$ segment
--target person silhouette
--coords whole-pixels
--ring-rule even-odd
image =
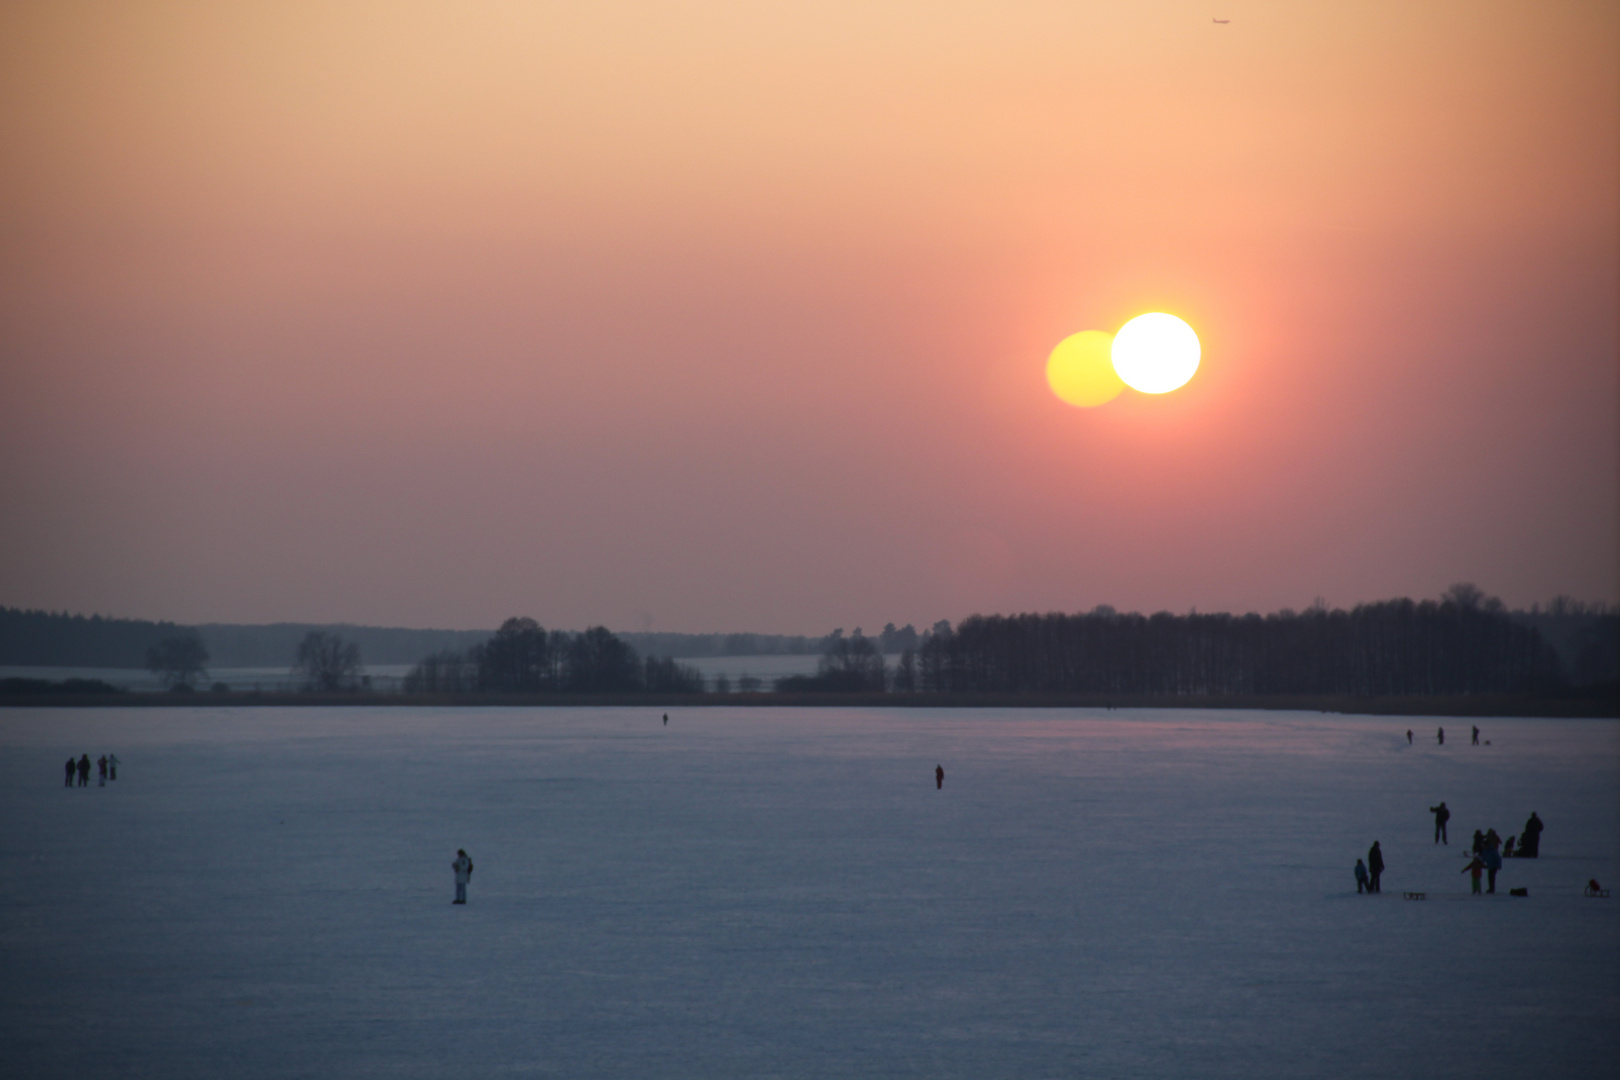
[[[1437,739],[1439,745],[1444,745],[1445,737],[1443,726],[1438,728]]]
[[[944,772],[942,765],[936,765],[935,775],[936,781],[936,790],[942,789],[943,784]]]
[[[451,864],[455,874],[455,889],[456,897],[452,904],[466,904],[466,888],[473,870],[473,863],[464,849],[458,849],[458,856]]]
[[[87,753],[81,755],[77,767],[79,787],[87,787],[90,769],[90,760]]]
[[[1358,857],[1354,869],[1354,874],[1358,894],[1369,893],[1373,891],[1370,886],[1368,869]]]
[[[1408,740],[1410,746],[1413,742],[1413,733],[1411,729],[1408,729],[1406,733]]]
[[[1385,866],[1379,841],[1375,840],[1368,853],[1367,866],[1369,877],[1369,893],[1381,893],[1381,887],[1380,879]]]
[[[663,726],[667,726],[669,721],[668,713],[664,713],[662,718]]]
[[[1539,839],[1544,827],[1542,821],[1534,810],[1521,832],[1517,857],[1539,858]]]
[[[65,786],[72,787],[77,770],[77,760],[70,756],[67,760],[66,765]]]
[[[1451,815],[1443,800],[1436,806],[1430,807],[1430,812],[1435,815],[1435,842],[1449,844],[1446,825]]]
[[[1475,724],[1472,728],[1472,745],[1476,746],[1479,745],[1480,739],[1479,741],[1480,730]]]

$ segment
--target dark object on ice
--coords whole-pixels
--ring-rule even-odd
[[[936,781],[936,789],[942,789],[944,775],[944,771],[941,765],[936,765],[935,775]]]
[[[1354,869],[1354,875],[1358,894],[1371,894],[1368,871],[1362,860],[1357,859]]]
[[[1411,729],[1408,729],[1406,733],[1408,740],[1410,746],[1413,741],[1413,733]]]
[[[1521,887],[1519,888],[1512,888],[1509,890],[1510,896],[1517,897],[1528,897],[1528,887]]]
[[[1468,865],[1464,867],[1461,873],[1471,873],[1471,893],[1476,894],[1481,894],[1482,872],[1486,865],[1482,859],[1476,855],[1471,860]]]
[[[77,761],[71,756],[67,759],[66,766],[65,786],[72,787],[75,775],[77,771]]]
[[[1435,842],[1449,844],[1446,828],[1446,824],[1451,816],[1450,812],[1443,800],[1437,806],[1433,806],[1428,809],[1435,815]]]
[[[1610,895],[1610,891],[1602,888],[1595,879],[1590,879],[1584,891],[1584,896],[1595,898],[1608,898]]]
[[[97,760],[98,768],[98,786],[104,787],[107,781],[108,765],[107,757],[103,755]]]
[[[87,787],[90,768],[90,761],[87,753],[80,756],[77,768],[80,787]]]
[[[1444,745],[1445,738],[1443,726],[1438,728],[1437,740],[1439,745]]]
[[[668,713],[664,713],[663,716],[663,726],[667,726],[669,721]]]
[[[1472,745],[1478,746],[1480,742],[1479,738],[1480,730],[1475,724],[1472,728]]]
[[[1509,836],[1503,848],[1503,858],[1509,858],[1515,857],[1516,836]]]
[[[1402,893],[1403,899],[1410,901],[1420,901],[1426,899],[1426,893],[1419,891],[1406,891]]]
[[[458,849],[458,856],[451,864],[455,874],[455,885],[456,897],[453,904],[466,904],[466,887],[470,880],[470,876],[473,870],[473,862],[464,849]]]
[[[1494,894],[1497,874],[1501,867],[1502,863],[1500,854],[1495,847],[1487,843],[1484,849],[1478,856],[1484,863],[1487,873],[1487,893]]]
[[[1369,874],[1369,891],[1375,893],[1381,893],[1380,879],[1385,866],[1379,842],[1375,840],[1368,852],[1367,863]]]
[[[1539,838],[1545,827],[1534,810],[1520,834],[1520,842],[1516,858],[1537,858],[1539,854]]]

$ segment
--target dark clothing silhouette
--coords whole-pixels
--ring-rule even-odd
[[[67,759],[66,765],[65,786],[72,787],[75,775],[77,771],[77,761],[71,757]]]
[[[1472,745],[1479,746],[1479,740],[1480,730],[1477,725],[1472,727]]]
[[[1435,815],[1435,842],[1449,844],[1446,825],[1451,815],[1443,800],[1439,805],[1430,808],[1430,812]]]
[[[1354,869],[1354,876],[1356,881],[1358,894],[1366,893],[1370,894],[1373,891],[1370,886],[1367,868],[1363,864],[1362,860],[1358,859]]]
[[[98,759],[98,764],[99,776],[98,780],[99,786],[105,786],[107,778],[107,770],[108,768],[107,759],[104,755]]]
[[[1381,892],[1380,878],[1385,866],[1379,842],[1375,841],[1368,852],[1367,865],[1369,876],[1369,891],[1375,893]]]
[[[663,714],[663,726],[667,726],[669,721],[668,714]]]
[[[1406,734],[1410,746],[1413,742],[1413,733],[1409,728]]]
[[[1471,873],[1471,893],[1476,894],[1481,894],[1481,873],[1485,868],[1485,864],[1480,857],[1475,856],[1468,865],[1463,868],[1462,873]]]
[[[1545,826],[1533,811],[1520,835],[1520,840],[1517,857],[1526,858],[1539,858],[1539,837]]]
[[[1508,858],[1515,857],[1516,836],[1509,836],[1505,844],[1503,851],[1503,857]]]
[[[90,769],[90,761],[87,754],[83,754],[79,760],[77,768],[79,780],[79,786],[83,787],[88,786],[88,781]]]
[[[1481,830],[1475,829],[1471,843],[1471,852],[1476,855],[1482,852],[1486,845],[1484,836]]]
[[[1494,894],[1497,874],[1501,867],[1502,863],[1500,854],[1493,846],[1487,845],[1478,857],[1483,861],[1487,872],[1488,880],[1487,892]]]
[[[936,766],[935,774],[936,780],[936,789],[942,789],[944,773],[942,766]]]
[[[1443,746],[1445,739],[1443,727],[1440,727],[1437,734],[1438,744]]]

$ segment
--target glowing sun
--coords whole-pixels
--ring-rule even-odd
[[[1196,334],[1188,324],[1176,316],[1163,313],[1147,313],[1131,319],[1114,336],[1111,349],[1112,367],[1124,383],[1143,393],[1160,394],[1172,391],[1186,384],[1198,369],[1202,349]]]
[[[1068,336],[1054,348],[1047,361],[1046,375],[1053,392],[1066,403],[1081,407],[1095,407],[1110,401],[1124,389],[1124,383],[1115,371],[1111,357],[1112,335],[1102,331],[1088,330]]]

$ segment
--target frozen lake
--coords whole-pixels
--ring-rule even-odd
[[[1587,878],[1620,884],[1620,723],[1490,719],[1476,748],[1459,720],[1435,746],[1435,721],[1282,713],[912,710],[679,710],[664,729],[657,709],[196,709],[0,710],[0,1058],[9,1077],[240,1077],[1422,1077],[1610,1076],[1620,1053],[1620,901],[1583,898]],[[1516,834],[1532,809],[1547,822],[1540,860],[1507,861],[1496,897],[1469,897],[1461,852],[1475,827]],[[63,789],[63,758],[112,751],[123,761],[108,788]],[[1381,897],[1356,896],[1350,868],[1378,838],[1389,864]],[[453,907],[450,862],[461,846],[477,861],[467,907]],[[1453,811],[1450,847],[1434,846],[1428,806],[1444,798]]]

